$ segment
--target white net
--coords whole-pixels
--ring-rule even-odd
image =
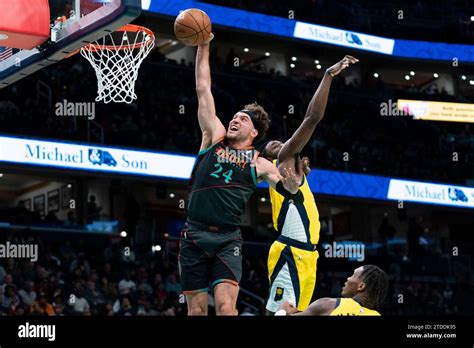
[[[81,49],[81,54],[90,62],[96,73],[98,88],[98,93],[96,101],[102,101],[106,104],[110,102],[121,103],[131,103],[138,98],[135,92],[135,83],[138,76],[138,72],[142,62],[147,56],[155,45],[154,35],[147,29],[136,26],[128,26],[134,31],[120,31],[110,34],[95,42],[86,46]]]

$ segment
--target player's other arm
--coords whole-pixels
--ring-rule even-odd
[[[331,313],[336,307],[337,300],[334,298],[321,298],[310,304],[304,311],[300,312],[286,300],[279,308],[286,311],[286,315],[297,316],[321,316],[330,315]]]
[[[320,122],[324,115],[327,104],[332,78],[348,67],[349,65],[358,62],[358,60],[352,56],[346,55],[341,61],[327,69],[320,83],[309,104],[303,121],[293,135],[283,146],[279,153],[278,159],[281,163],[287,159],[293,157],[301,152],[311,137],[318,123]]]
[[[209,59],[209,43],[210,42],[198,46],[196,58],[195,74],[196,84],[196,89],[198,100],[198,119],[202,134],[202,141],[200,151],[207,148],[221,138],[225,136],[226,132],[225,128],[219,119],[216,114],[214,99],[211,90],[211,79]],[[212,33],[209,42],[213,38]]]

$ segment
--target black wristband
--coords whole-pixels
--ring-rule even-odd
[[[297,193],[293,194],[284,188],[283,184],[281,180],[276,184],[276,191],[287,199],[292,200],[296,203],[303,203],[304,201],[304,197],[301,191],[299,189]]]

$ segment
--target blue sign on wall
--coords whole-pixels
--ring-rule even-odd
[[[25,137],[0,136],[0,162],[24,166],[34,166],[123,175],[131,175],[161,178],[169,178],[186,181],[190,178],[196,159],[193,155],[147,151],[98,145],[36,139]],[[405,201],[468,208],[474,208],[474,188],[435,183],[404,180],[379,176],[318,169],[313,169],[307,178],[309,184],[313,192],[319,194],[367,199]],[[257,186],[263,189],[269,188],[267,183],[263,182]]]

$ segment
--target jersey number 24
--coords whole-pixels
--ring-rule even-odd
[[[216,178],[220,178],[221,176],[225,178],[225,180],[224,180],[226,184],[230,182],[232,180],[232,176],[233,170],[229,170],[225,172],[221,173],[223,170],[222,165],[219,163],[217,163],[213,166],[217,168],[215,171],[210,174],[211,176]]]

